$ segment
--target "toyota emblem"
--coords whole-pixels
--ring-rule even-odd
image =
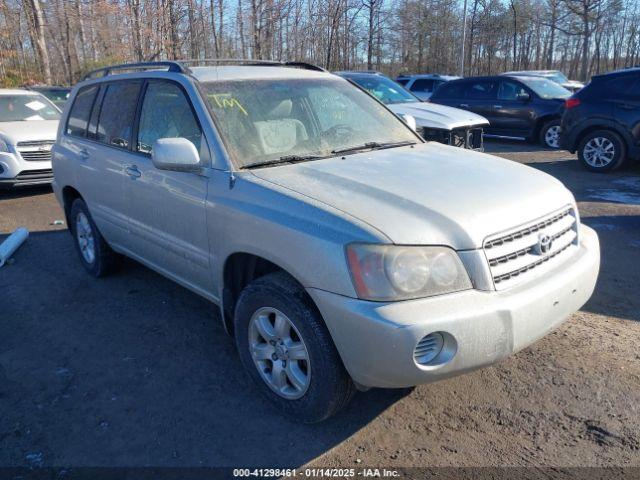
[[[541,255],[547,254],[551,249],[552,243],[552,237],[546,234],[541,234],[538,239],[537,247],[536,249],[538,254]]]

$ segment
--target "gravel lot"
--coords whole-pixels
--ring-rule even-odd
[[[11,263],[0,270],[0,466],[298,466],[305,465],[346,467],[365,466],[640,466],[640,165],[609,176],[583,172],[572,155],[518,143],[489,143],[486,150],[542,170],[564,181],[577,197],[583,222],[597,229],[602,243],[602,268],[596,292],[588,304],[562,327],[529,348],[495,366],[457,378],[407,391],[375,390],[358,394],[348,410],[321,425],[305,426],[292,423],[275,414],[244,376],[231,339],[224,334],[214,306],[133,261],[113,277],[93,281],[82,269],[65,226],[52,224],[64,217],[49,188],[0,193],[0,235],[24,225],[32,232]]]

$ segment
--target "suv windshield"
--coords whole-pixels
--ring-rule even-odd
[[[519,79],[535,92],[538,96],[544,99],[564,99],[571,96],[571,92],[560,85],[556,82],[541,78],[529,77],[519,77]]]
[[[336,155],[341,150],[348,149],[351,154],[361,149],[399,142],[415,143],[419,141],[416,135],[398,118],[366,94],[338,77],[334,79],[278,79],[205,82],[202,87],[228,151],[240,167],[288,158],[301,160]]]
[[[40,94],[34,95],[0,95],[0,122],[25,121],[52,120],[58,120],[60,117],[60,112],[50,101]]]
[[[393,104],[415,102],[421,101],[415,97],[397,83],[381,75],[346,75],[346,77],[352,80],[368,91],[379,100],[386,104]]]

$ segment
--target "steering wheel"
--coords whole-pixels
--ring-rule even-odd
[[[344,124],[337,124],[322,132],[321,137],[336,141],[343,141],[351,137],[353,133],[354,129],[348,125]]]

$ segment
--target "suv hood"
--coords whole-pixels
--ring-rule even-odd
[[[480,125],[488,125],[489,121],[485,118],[474,113],[464,110],[432,103],[418,102],[410,102],[412,103],[391,104],[386,106],[392,111],[398,115],[412,115],[416,120],[417,126],[450,130],[456,128]]]
[[[19,142],[28,141],[55,141],[59,122],[58,120],[37,120],[31,121],[0,122],[0,135],[8,144],[15,145]]]
[[[571,193],[556,179],[533,168],[485,154],[434,143],[382,150],[304,163],[252,170],[253,174],[262,179],[315,199],[349,214],[373,226],[396,244],[423,245],[447,245],[459,250],[480,248],[487,236],[518,226],[546,215],[575,202]]]

